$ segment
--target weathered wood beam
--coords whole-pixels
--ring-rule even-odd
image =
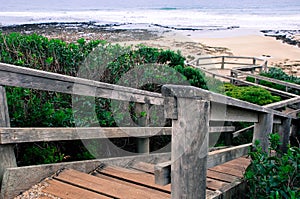
[[[233,138],[237,137],[242,133],[254,128],[254,125],[252,125],[248,127],[237,131],[233,133]]]
[[[280,108],[300,102],[300,97],[293,97],[295,98],[291,98],[286,100],[281,101],[266,105],[263,107],[269,108],[276,109]]]
[[[0,63],[0,85],[12,86],[42,90],[60,92],[70,94],[105,98],[143,103],[161,105],[163,104],[163,99],[160,94],[136,89],[127,87],[100,82],[74,77],[53,73],[22,67],[6,64]]]
[[[171,169],[171,176],[172,186],[171,184],[172,199],[191,198],[206,198],[206,169],[208,149],[209,127],[209,119],[210,105],[207,101],[201,100],[197,100],[197,95],[191,92],[185,95],[186,87],[175,86],[171,88],[172,87],[168,85],[162,87],[162,93],[164,97],[176,97],[177,118],[172,120],[172,149],[171,158],[172,162]],[[176,93],[180,93],[180,95],[176,95]]]
[[[288,148],[289,140],[291,132],[291,118],[286,118],[282,120],[282,124],[279,127],[279,132],[278,132],[280,136],[280,141],[281,143],[280,148],[282,152],[287,152]]]
[[[0,186],[2,181],[4,173],[7,168],[16,167],[17,165],[13,147],[15,146],[11,145],[1,145],[0,143]],[[10,121],[9,117],[7,101],[6,96],[6,92],[4,87],[2,86],[0,86],[0,127],[10,127]]]
[[[253,144],[252,143],[248,143],[250,144],[247,144],[231,147],[223,149],[210,152],[208,154],[207,168],[211,168],[218,165],[223,164],[226,162],[230,161],[243,156],[247,155],[249,151],[249,147]]]
[[[145,137],[149,137],[157,135],[171,135],[172,128],[166,127],[108,127],[104,128],[98,127],[91,127],[87,128],[0,128],[0,139],[2,144],[15,143],[37,142],[42,141],[53,141],[74,140],[78,140],[110,138],[140,137],[141,138]]]
[[[209,127],[209,131],[210,133],[219,132],[231,132],[235,131],[235,127],[233,126],[212,126],[214,127]]]
[[[243,110],[242,108],[236,107],[230,105],[226,105],[218,103],[211,102],[211,108],[210,117],[210,121],[228,121],[232,122],[237,121],[242,122],[257,122],[258,120],[258,114],[256,111],[248,110]]]
[[[283,81],[272,78],[256,75],[250,74],[236,69],[232,69],[232,71],[240,74],[246,75],[250,77],[252,77],[259,80],[264,80],[269,82],[279,84],[277,85],[282,85],[287,87],[292,88],[299,90],[300,90],[300,85],[293,83]]]
[[[278,111],[256,105],[251,103],[236,99],[230,97],[215,93],[202,89],[190,86],[172,85],[166,85],[162,87],[163,91],[163,92],[170,93],[170,96],[177,97],[195,98],[199,99],[208,100],[216,105],[212,104],[212,109],[214,109],[214,106],[218,106],[216,104],[221,104],[217,107],[219,108],[223,105],[222,111],[227,109],[228,110],[240,110],[240,112],[247,112],[252,113],[250,112],[263,113],[271,113],[277,116],[282,117],[288,117],[287,115]],[[213,110],[211,114],[215,114]],[[212,116],[210,119],[213,120]]]
[[[262,146],[263,151],[268,152],[269,142],[269,135],[272,133],[273,129],[273,121],[274,115],[269,113],[269,114],[262,113],[260,114],[259,115],[259,122],[254,125],[254,130],[253,141],[253,145],[256,140],[258,140],[260,143],[261,148]]]
[[[24,143],[33,142],[56,141],[76,140],[97,139],[120,138],[132,137],[144,138],[161,135],[172,135],[172,127],[102,127],[89,127],[87,128],[0,128],[0,144],[9,144]],[[218,127],[210,127],[209,129],[210,133],[230,132],[234,131],[235,127],[231,126],[222,126]]]
[[[206,167],[208,148],[209,112],[209,103],[205,101],[183,98],[177,98],[178,120],[173,120],[172,145],[172,165],[171,167],[172,171],[171,176],[172,186],[172,199],[189,198],[205,198],[206,194]]]

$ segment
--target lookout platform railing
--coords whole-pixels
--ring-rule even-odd
[[[224,163],[247,154],[252,143],[231,147],[217,151],[209,152],[209,142],[215,132],[226,132],[231,140],[234,129],[232,126],[223,126],[225,122],[241,121],[254,123],[254,133],[253,140],[260,140],[263,149],[267,150],[269,144],[268,137],[273,129],[273,124],[279,125],[283,150],[285,150],[289,140],[290,130],[293,125],[292,120],[297,118],[272,109],[252,104],[197,88],[189,86],[167,85],[163,86],[161,94],[84,79],[15,66],[6,64],[0,64],[0,166],[1,198],[12,198],[43,179],[63,168],[72,168],[87,172],[92,170],[102,163],[107,163],[124,166],[135,160],[159,164],[156,168],[156,182],[162,184],[172,183],[172,199],[183,198],[206,198],[206,169]],[[5,86],[11,86],[72,94],[86,96],[105,98],[136,103],[138,112],[146,105],[160,106],[164,113],[164,117],[172,120],[172,127],[126,127],[104,128],[99,127],[83,128],[11,128],[6,95]],[[14,144],[19,143],[62,141],[66,140],[119,138],[131,136],[138,137],[139,143],[137,151],[141,154],[131,156],[110,158],[22,167],[17,167],[16,160],[13,149]],[[149,137],[154,135],[172,135],[171,152],[161,153],[149,153]]]

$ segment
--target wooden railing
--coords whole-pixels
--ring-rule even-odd
[[[238,65],[244,69],[242,70],[249,70],[253,72],[258,68],[261,72],[263,70],[267,70],[267,60],[255,57],[235,56],[209,56],[207,57],[201,57],[196,59],[189,63],[190,64],[202,67],[210,66],[211,65],[216,66],[220,65],[220,67],[216,67],[215,69],[226,69],[226,65]]]
[[[134,161],[148,161],[154,163],[164,162],[157,165],[156,170],[156,181],[161,184],[169,183],[167,172],[171,175],[172,187],[172,198],[205,198],[206,178],[206,169],[245,155],[251,143],[211,152],[208,152],[209,138],[215,132],[233,132],[234,128],[230,126],[210,126],[210,124],[231,121],[242,121],[254,123],[254,135],[253,140],[259,139],[264,150],[268,147],[268,135],[272,132],[273,124],[281,125],[282,148],[287,147],[291,123],[293,117],[269,108],[259,106],[190,86],[167,85],[163,86],[161,94],[84,79],[62,75],[5,64],[0,64],[0,127],[0,173],[0,177],[2,181],[1,198],[10,198],[25,190],[42,179],[54,173],[61,168],[73,168],[87,172],[97,167],[101,162],[105,162],[125,166]],[[12,86],[73,94],[134,102],[141,105],[146,104],[159,105],[164,109],[165,117],[172,120],[172,127],[135,127],[97,128],[10,128],[10,122],[4,86]],[[13,148],[14,144],[31,142],[88,139],[113,138],[129,137],[133,136],[141,139],[138,151],[144,154],[128,157],[53,164],[23,167],[17,167]],[[159,135],[172,135],[171,153],[149,154],[149,137],[154,135]]]
[[[296,84],[261,76],[254,73],[258,72],[267,71],[268,69],[267,65],[267,61],[263,59],[252,57],[226,56],[216,56],[212,57],[204,57],[194,60],[188,64],[201,70],[205,73],[214,77],[218,77],[229,80],[231,83],[238,84],[253,86],[259,86],[265,89],[270,91],[272,93],[288,99],[275,103],[264,106],[273,109],[279,109],[288,106],[293,106],[294,109],[297,109],[290,114],[296,114],[300,112],[300,96],[290,92],[290,90],[296,91],[300,91],[300,86]],[[285,91],[280,90],[261,85],[261,81],[267,81],[285,87]],[[230,76],[221,74],[220,74],[214,70],[226,69],[225,65],[231,65],[233,64],[240,66],[227,68],[230,72]],[[254,79],[254,83],[252,82],[246,81],[246,77],[251,77]],[[222,62],[216,62],[213,60],[222,58]],[[209,69],[206,68],[207,65],[214,65],[214,67],[209,67]],[[206,60],[207,63],[202,64],[203,60]],[[234,59],[235,61],[234,63],[231,61],[227,61]],[[245,60],[248,62],[241,61],[239,60]],[[260,71],[256,71],[257,68]]]

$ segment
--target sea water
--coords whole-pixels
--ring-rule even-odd
[[[234,27],[248,28],[281,30],[286,29],[300,29],[300,0],[89,0],[87,1],[77,0],[0,0],[0,22],[1,26],[10,25],[36,23],[61,22],[93,22],[99,24],[153,24],[170,28],[214,29],[218,29]]]

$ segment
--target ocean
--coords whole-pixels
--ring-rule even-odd
[[[224,29],[234,27],[259,29],[286,30],[300,30],[300,0],[108,0],[91,0],[87,1],[77,0],[30,0],[26,1],[20,0],[0,0],[0,25],[4,26],[11,25],[56,22],[91,22],[102,25],[107,24],[140,24],[149,25],[154,24],[165,27],[183,29]]]

